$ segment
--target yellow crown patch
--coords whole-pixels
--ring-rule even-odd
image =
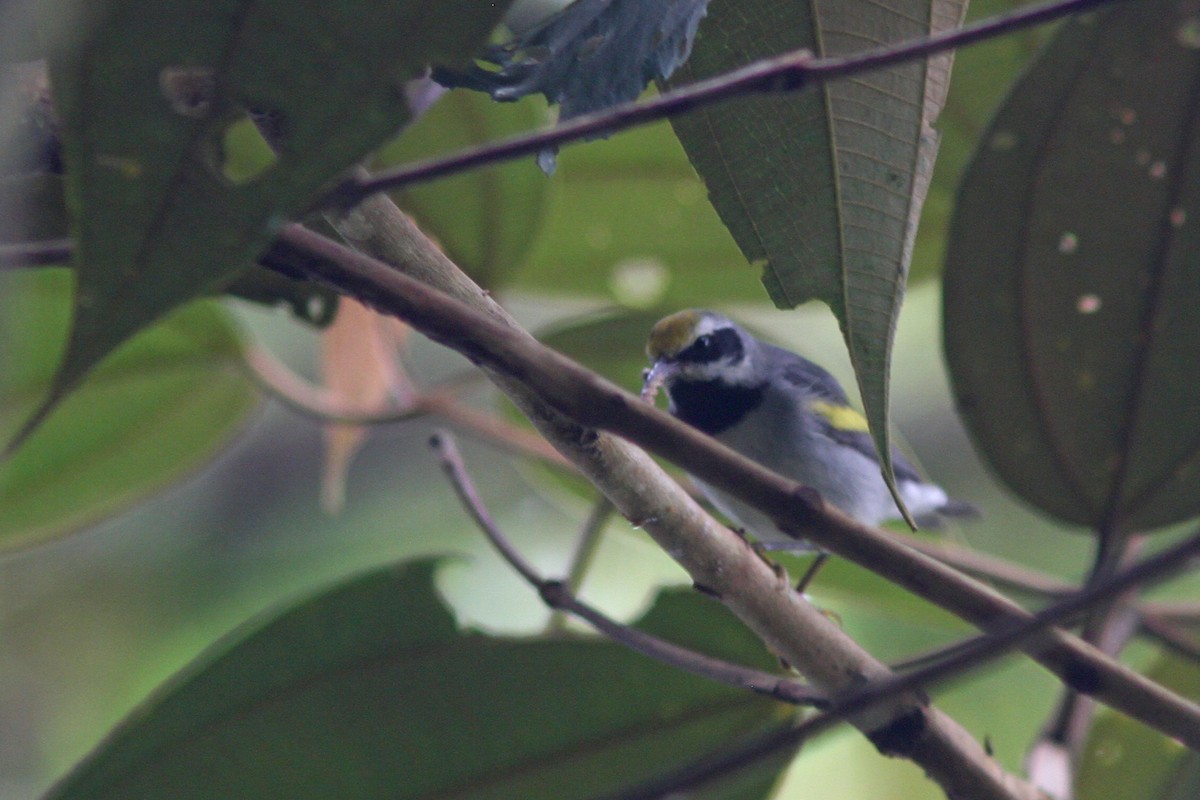
[[[699,312],[689,309],[674,313],[658,321],[652,329],[647,342],[646,353],[653,362],[665,356],[673,356],[683,349],[693,340],[695,329],[700,319]]]

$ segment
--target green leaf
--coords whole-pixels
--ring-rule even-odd
[[[1195,254],[1200,247],[1200,56],[1193,18],[1175,2],[1145,0],[1067,22],[1013,92],[987,132],[964,181],[948,247],[944,298],[946,354],[959,407],[979,448],[1005,482],[1026,501],[1063,520],[1097,528],[1147,529],[1186,519],[1200,511],[1200,333],[1200,282],[1195,281]]]
[[[453,260],[482,285],[492,290],[500,287],[521,263],[533,240],[542,218],[549,181],[528,159],[470,171],[393,193],[396,202],[419,221],[423,230],[435,238]],[[478,93],[454,91],[441,98],[399,137],[380,150],[376,157],[376,164],[384,168],[507,137],[536,126],[545,118],[539,106],[529,103],[499,104]]]
[[[1174,740],[1123,715],[1104,710],[1099,714],[1085,747],[1079,768],[1077,797],[1081,800],[1181,800],[1197,797],[1196,792],[1182,793],[1188,785],[1197,786],[1197,754]],[[1200,671],[1192,660],[1169,653],[1160,658],[1146,673],[1147,677],[1188,698],[1200,695]]]
[[[274,228],[309,204],[324,186],[400,128],[410,115],[405,84],[433,60],[458,61],[476,50],[508,4],[446,1],[432,9],[417,0],[361,0],[337,3],[272,0],[185,0],[165,4],[154,0],[110,0],[72,50],[52,64],[57,107],[62,117],[68,203],[72,210],[79,280],[74,324],[64,362],[47,405],[52,404],[120,342],[183,301],[225,286],[268,245]],[[279,161],[249,176],[225,163],[223,151],[247,109],[268,115],[279,136]]]
[[[466,72],[434,76],[448,85],[461,85],[488,92],[497,101],[513,100],[534,93],[542,93],[550,103],[560,104],[560,121],[635,100],[652,80],[668,78],[690,53],[696,30],[709,0],[604,0],[600,2],[586,1],[571,3],[508,42],[488,47],[483,56],[495,69],[475,66]]]
[[[660,773],[738,737],[787,720],[791,712],[777,703],[683,674],[610,643],[594,639],[507,639],[460,631],[432,588],[434,561],[381,569],[294,606],[271,621],[251,624],[221,642],[159,690],[49,795],[57,800],[133,798],[340,798],[506,798],[567,800],[609,791]],[[761,645],[714,602],[696,597],[666,597],[646,620],[651,627],[680,630],[761,662],[769,660]],[[765,798],[784,760],[778,758],[701,794],[706,797]]]
[[[985,129],[1005,98],[1009,87],[1021,74],[1053,30],[1052,26],[1041,26],[994,38],[957,51],[955,55],[952,81],[946,105],[936,125],[940,138],[936,167],[921,216],[908,281],[909,287],[922,280],[941,276],[947,233],[962,176]],[[969,7],[969,17],[977,20],[1012,11],[1025,4],[1019,0],[973,0]]]
[[[257,394],[241,368],[240,345],[230,318],[214,303],[200,303],[186,307],[127,343],[81,385],[11,457],[0,463],[0,549],[28,546],[66,533],[120,511],[204,465],[238,431],[256,404]],[[0,353],[0,440],[7,439],[36,405],[53,378],[69,323],[71,283],[67,269],[0,275]]]
[[[713,203],[749,261],[763,266],[763,283],[776,306],[787,309],[814,298],[829,304],[841,324],[885,477],[894,492],[887,424],[890,353],[914,242],[916,225],[932,173],[938,137],[931,127],[944,101],[951,56],[940,56],[817,86],[783,97],[754,97],[708,107],[671,120],[694,165],[706,181]],[[760,58],[806,47],[821,56],[845,55],[890,43],[919,38],[960,23],[966,0],[855,0],[833,4],[787,0],[752,0],[715,6],[701,29],[690,61],[677,78],[691,80],[710,77]]]

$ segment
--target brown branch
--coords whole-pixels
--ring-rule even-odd
[[[504,560],[535,590],[550,609],[575,615],[615,642],[665,664],[720,683],[756,692],[788,703],[820,706],[826,704],[827,697],[824,693],[792,680],[711,657],[679,646],[634,628],[617,623],[591,606],[579,600],[564,581],[545,579],[528,563],[494,521],[476,490],[453,438],[445,433],[435,433],[430,442],[453,488],[469,514]]]
[[[932,542],[904,532],[893,532],[894,537],[915,549],[963,572],[1013,590],[1049,598],[1060,597],[1074,592],[1077,588],[1074,584],[1058,578],[983,552],[941,542]]]
[[[1190,634],[1183,627],[1168,620],[1149,615],[1142,615],[1140,622],[1140,628],[1143,633],[1159,642],[1182,657],[1200,662],[1200,641],[1194,634]]]
[[[1007,598],[935,560],[896,543],[884,532],[854,521],[805,490],[719,444],[514,329],[433,290],[399,272],[293,224],[284,228],[266,264],[277,260],[334,285],[382,311],[398,315],[422,331],[537,396],[581,425],[612,431],[676,463],[706,481],[768,512],[786,533],[813,542],[884,577],[990,632],[1029,618],[1029,614]],[[1026,645],[1027,652],[1068,684],[1194,747],[1200,747],[1200,707],[1109,658],[1065,631],[1052,630]],[[724,586],[743,588],[721,572],[722,564],[690,562],[688,550],[696,545],[692,539],[678,539],[678,530],[656,516],[643,520],[656,539],[689,568],[721,579]],[[627,490],[616,481],[637,481],[636,476],[603,474],[594,470],[588,474],[607,493]],[[770,642],[782,632],[769,627],[770,619],[755,619],[752,626]],[[791,642],[819,665],[822,654],[809,652],[812,643]],[[726,548],[720,557],[734,559],[733,548]]]
[[[605,527],[613,515],[615,510],[611,501],[601,494],[582,525],[578,535],[575,549],[572,555],[565,582],[568,591],[578,594],[602,540]],[[566,615],[562,613],[555,613],[548,622],[546,632],[550,634],[561,632],[565,625]]]
[[[71,240],[55,240],[13,244],[0,244],[0,271],[10,269],[57,265],[69,263],[72,256],[73,246]]]
[[[686,569],[696,583],[710,589],[772,648],[821,689],[837,691],[888,674],[888,670],[809,604],[798,600],[761,558],[707,514],[645,453],[621,440],[583,426],[548,403],[536,384],[525,384],[487,358],[481,368],[536,426],[615,506],[623,516],[636,522]],[[307,240],[308,233],[297,227],[288,229],[318,248],[314,252],[303,241],[298,248],[279,243],[263,261],[293,273],[313,270],[348,294],[360,294],[388,313],[407,316],[406,290],[387,283],[392,280],[423,295],[415,300],[417,309],[426,300],[451,331],[459,327],[468,332],[479,319],[504,342],[535,348],[534,354],[548,353],[426,238],[384,195],[376,195],[335,223],[344,237],[364,251],[382,256],[391,267],[353,253],[322,238]],[[870,737],[887,731],[892,723],[921,719],[919,735],[905,740],[905,755],[917,763],[951,795],[1003,799],[1032,797],[1031,790],[997,766],[973,737],[949,719],[928,708],[920,695],[905,696],[850,721]],[[467,311],[467,319],[447,310],[443,293],[453,298],[450,308]],[[436,335],[444,328],[427,324],[421,331]],[[476,349],[459,348],[470,356]]]
[[[674,774],[636,788],[608,796],[605,800],[645,800],[685,793],[714,778],[749,765],[776,752],[797,746],[851,714],[860,712],[896,692],[930,685],[964,673],[1018,647],[1052,625],[1060,624],[1137,587],[1162,580],[1186,568],[1188,562],[1200,556],[1200,531],[1185,541],[1082,590],[1003,630],[977,637],[958,646],[957,653],[941,662],[885,679],[836,700],[832,707],[819,716],[793,728],[768,733],[732,751],[709,757]]]
[[[1090,9],[1115,0],[1059,0],[1037,6],[1027,7],[962,28],[845,57],[815,58],[809,51],[796,51],[754,62],[745,67],[665,93],[643,103],[625,103],[601,112],[583,115],[549,129],[465,150],[456,153],[345,181],[318,202],[314,208],[351,208],[371,195],[485,165],[529,155],[570,142],[601,136],[691,111],[699,107],[735,97],[800,89],[815,81],[828,81],[943,52]]]

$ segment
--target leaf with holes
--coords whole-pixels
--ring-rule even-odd
[[[458,629],[432,586],[435,561],[378,569],[235,633],[176,676],[112,734],[49,795],[53,800],[266,798],[364,800],[379,798],[504,798],[568,800],[606,794],[697,759],[737,739],[790,721],[792,709],[762,697],[680,672],[596,637],[506,639]],[[691,591],[663,595],[642,623],[649,631],[689,644],[706,641],[711,651],[770,669],[771,658],[759,641],[722,608]],[[764,799],[792,753],[783,753],[714,783],[691,797]]]
[[[47,408],[120,342],[183,301],[227,284],[266,247],[276,226],[305,208],[333,179],[394,133],[409,118],[408,83],[431,61],[457,61],[476,51],[508,3],[444,2],[432,7],[416,0],[361,0],[333,3],[310,0],[186,0],[166,4],[150,0],[110,0],[73,47],[51,65],[57,105],[62,116],[68,204],[72,211],[79,277],[74,325],[66,355]],[[225,163],[223,150],[249,109],[266,117],[278,138],[279,159],[255,173],[238,172]]]
[[[707,184],[711,200],[748,260],[763,267],[763,283],[776,305],[786,309],[816,298],[829,305],[841,323],[877,448],[884,457],[884,476],[892,485],[887,426],[890,353],[920,212],[929,185],[938,138],[932,127],[944,101],[952,56],[943,55],[816,86],[781,97],[753,97],[704,108],[671,120],[693,163]],[[919,38],[960,24],[966,0],[849,0],[835,4],[786,0],[749,0],[715,5],[700,30],[691,59],[675,77],[678,82],[709,77],[764,57],[806,47],[821,56],[846,55],[886,44]]]
[[[1025,500],[1063,520],[1104,530],[1153,528],[1200,513],[1200,274],[1194,267],[1200,246],[1200,18],[1174,0],[1147,0],[1067,22],[999,111],[966,176],[950,237],[945,275],[945,347],[957,400],[975,440],[998,474]]]

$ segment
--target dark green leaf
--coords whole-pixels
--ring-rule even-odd
[[[1097,527],[1154,528],[1200,512],[1200,289],[1194,262],[1200,246],[1200,53],[1190,12],[1170,0],[1147,0],[1067,22],[1010,97],[986,134],[965,180],[948,247],[944,297],[946,354],[960,408],[979,447],[1001,477],[1024,499],[1062,520]]]
[[[354,800],[358,798],[555,798],[589,797],[655,775],[743,735],[789,719],[790,711],[775,703],[666,668],[614,644],[593,639],[506,639],[459,631],[432,588],[433,563],[381,569],[295,606],[273,620],[237,632],[182,672],[133,715],[49,796],[58,800],[120,798],[269,798]],[[717,641],[722,652],[769,662],[760,644],[716,604],[702,597],[666,597],[646,621],[653,628],[687,631],[687,638]],[[714,798],[764,798],[783,764],[779,758],[702,794]]]
[[[316,326],[325,326],[332,321],[336,313],[339,296],[329,287],[310,281],[289,279],[278,272],[255,266],[242,273],[224,289],[226,294],[267,306],[286,305],[294,316]]]
[[[239,430],[256,403],[257,394],[241,369],[241,348],[230,319],[212,302],[189,306],[131,340],[94,372],[0,468],[0,549],[26,546],[58,536],[117,512],[204,465]],[[69,323],[71,287],[69,271],[63,269],[0,275],[0,354],[0,440],[6,440],[37,404],[53,378]]]
[[[931,176],[938,137],[931,127],[941,107],[949,77],[950,57],[937,57],[928,63],[917,61],[812,88],[784,97],[754,97],[712,106],[671,120],[693,163],[707,183],[711,199],[748,260],[762,266],[764,286],[778,307],[789,308],[815,298],[828,304],[841,323],[877,448],[883,456],[885,477],[892,485],[887,426],[890,352],[914,242],[916,224]],[[965,8],[964,0],[894,0],[883,4],[866,0],[828,4],[787,0],[754,0],[716,5],[699,34],[692,58],[676,79],[694,80],[716,75],[760,58],[806,47],[819,55],[845,55],[875,46],[917,38],[957,25]]]
[[[1187,786],[1197,787],[1197,753],[1154,730],[1121,714],[1102,710],[1088,739],[1079,768],[1077,797],[1081,800],[1194,800],[1196,793],[1182,793]],[[1186,698],[1200,696],[1200,671],[1194,662],[1176,655],[1168,655],[1159,659],[1147,673],[1147,677],[1170,688]]]
[[[163,4],[154,0],[110,0],[74,49],[52,64],[57,104],[61,117],[79,275],[75,321],[66,356],[49,402],[56,400],[122,340],[187,299],[223,287],[268,244],[275,226],[304,208],[325,185],[396,131],[410,115],[405,84],[432,60],[457,61],[475,51],[508,4],[461,1],[429,5],[415,0],[362,0],[337,3],[270,0],[187,0]],[[279,136],[279,161],[249,176],[224,161],[224,150],[247,109],[270,115]]]
[[[980,138],[1011,86],[1038,50],[1038,44],[1049,37],[1052,28],[1045,26],[1005,35],[956,51],[950,90],[945,107],[935,127],[941,135],[936,167],[922,214],[909,275],[909,287],[916,281],[940,276],[944,260],[946,236],[961,178]],[[970,17],[978,20],[1011,11],[1025,4],[1019,0],[974,0],[969,4]]]
[[[551,103],[560,105],[560,120],[636,99],[652,80],[668,78],[688,56],[698,26],[709,0],[577,0],[537,26],[506,43],[489,47],[483,57],[499,69],[485,69],[477,66],[466,73],[436,74],[438,81],[489,92],[495,100],[513,100],[539,92]]]

